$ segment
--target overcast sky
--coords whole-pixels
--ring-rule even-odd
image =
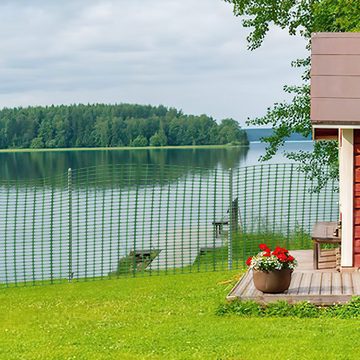
[[[247,117],[262,115],[273,102],[286,99],[282,85],[299,83],[300,73],[290,67],[291,60],[306,55],[305,44],[301,38],[291,37],[285,32],[273,28],[262,48],[252,52],[246,50],[246,40],[247,30],[241,27],[240,19],[233,16],[231,5],[219,0],[13,0],[0,0],[0,107],[98,102],[111,103],[122,102],[172,106],[181,109],[186,113],[199,114],[205,113],[218,119],[233,117],[243,124]]]

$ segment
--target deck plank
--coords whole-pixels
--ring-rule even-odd
[[[303,274],[295,272],[294,274],[293,272],[291,283],[288,291],[288,295],[297,295],[300,285]]]
[[[240,279],[233,288],[230,293],[227,297],[228,300],[232,300],[237,298],[241,296],[244,282],[251,277],[248,271],[240,278]]]
[[[332,273],[332,283],[331,294],[334,295],[342,295],[342,283],[341,274],[339,273]]]
[[[298,292],[298,295],[308,295],[310,290],[311,281],[313,274],[311,273],[304,273],[302,277]]]
[[[331,273],[323,273],[322,275],[321,292],[322,295],[331,295],[332,275]]]
[[[353,289],[351,275],[350,273],[342,273],[342,291],[344,295],[349,295],[353,294]]]
[[[352,274],[352,279],[353,283],[354,295],[359,296],[360,294],[360,274],[359,272],[355,272],[353,273]]]
[[[246,289],[251,281],[252,281],[252,273],[248,271],[239,282],[239,286],[236,291],[236,296],[244,296],[245,294]]]
[[[244,283],[243,282],[242,292],[242,296],[248,296],[248,291],[249,287],[253,282],[253,274],[252,272],[248,272],[248,277]]]
[[[246,291],[246,296],[250,298],[257,297],[257,296],[261,296],[263,294],[258,290],[256,289],[253,281],[251,281],[248,286],[247,290]]]
[[[321,287],[322,275],[323,274],[318,272],[313,274],[311,281],[309,292],[310,295],[319,295],[321,291]]]

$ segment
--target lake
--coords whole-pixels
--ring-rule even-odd
[[[201,167],[212,169],[216,168],[223,169],[234,168],[257,164],[260,155],[264,154],[265,145],[260,143],[251,143],[249,147],[230,147],[226,148],[188,149],[131,150],[110,150],[76,151],[30,152],[18,152],[0,153],[0,180],[24,180],[44,178],[64,173],[70,168],[75,169],[112,164],[140,164],[165,165],[176,165],[190,168]],[[311,151],[313,144],[309,141],[303,142],[286,142],[284,149],[288,151],[295,151],[301,149],[307,151]],[[275,156],[269,163],[278,163],[291,162],[280,153]]]

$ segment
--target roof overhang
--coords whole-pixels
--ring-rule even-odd
[[[321,128],[315,127],[317,128],[313,127],[312,136],[313,140],[317,141],[320,140],[338,140],[339,138],[339,129],[337,128],[325,128],[319,127]]]
[[[360,124],[356,125],[341,125],[323,124],[314,124],[312,125],[313,129],[360,129]]]

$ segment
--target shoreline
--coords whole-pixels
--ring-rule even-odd
[[[81,151],[101,151],[134,150],[156,150],[179,149],[222,149],[242,147],[249,147],[250,143],[249,145],[191,145],[173,146],[153,147],[155,146],[137,147],[92,147],[70,148],[46,148],[34,149],[30,148],[8,149],[0,149],[0,153],[31,152],[58,152]]]

